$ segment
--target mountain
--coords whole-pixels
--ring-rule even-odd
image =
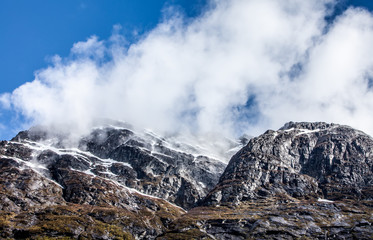
[[[6,239],[208,239],[371,239],[373,235],[373,139],[364,133],[344,125],[321,123],[296,123],[290,122],[277,131],[269,130],[256,138],[243,137],[236,141],[225,138],[215,133],[200,138],[177,135],[160,136],[149,130],[137,130],[123,123],[107,124],[95,128],[89,133],[72,142],[65,135],[48,131],[42,127],[35,127],[21,132],[10,141],[1,141],[0,149],[0,237]]]
[[[233,156],[215,188],[207,195],[198,208],[194,208],[181,218],[174,222],[166,236],[174,236],[174,234],[188,234],[191,228],[195,230],[194,235],[206,236],[211,235],[223,239],[367,239],[373,239],[373,139],[364,133],[346,126],[323,123],[296,123],[290,122],[277,131],[269,130],[262,135],[251,139],[248,144]],[[189,229],[181,232],[180,229]]]
[[[240,142],[235,142],[228,139],[224,139],[227,145],[226,156],[212,153],[212,157],[208,155],[203,155],[204,146],[195,146],[178,141],[173,137],[167,139],[150,131],[136,132],[128,127],[107,125],[102,127],[94,128],[91,133],[81,138],[75,147],[65,148],[63,136],[49,136],[42,128],[34,128],[28,131],[21,132],[9,143],[29,150],[30,154],[34,154],[33,159],[47,170],[46,175],[66,188],[63,182],[66,175],[59,170],[66,167],[70,171],[77,172],[114,181],[125,186],[135,189],[143,193],[165,199],[186,209],[191,208],[216,185],[227,164],[231,149],[238,149],[242,146]],[[20,159],[32,159],[27,155],[22,155]]]
[[[352,199],[373,200],[373,139],[364,133],[345,126],[321,123],[288,123],[278,131],[268,131],[264,134],[254,139],[237,153],[231,160],[214,191],[210,193],[207,201],[214,202],[236,202],[272,196],[281,196],[301,199],[316,198],[326,198],[331,200]]]
[[[121,235],[121,231],[139,238],[155,236],[164,231],[166,225],[192,207],[208,193],[216,184],[234,150],[242,147],[242,141],[233,141],[225,138],[215,141],[228,149],[211,152],[209,156],[203,154],[211,145],[199,140],[196,146],[191,145],[192,139],[186,142],[177,141],[177,136],[161,137],[150,131],[136,132],[127,124],[106,125],[95,128],[72,145],[67,144],[65,135],[51,133],[42,127],[35,127],[20,133],[10,141],[1,141],[0,146],[0,183],[1,189],[0,208],[2,212],[0,223],[1,237],[25,238],[38,234],[43,234],[55,236],[90,237],[97,239],[115,238]],[[57,226],[52,222],[70,221],[64,218],[73,216],[71,226],[63,227]],[[118,230],[118,235],[110,236],[112,227]],[[77,219],[85,217],[90,216],[76,224]],[[91,211],[96,212],[94,216],[89,215]],[[98,233],[94,232],[98,229],[102,228]]]

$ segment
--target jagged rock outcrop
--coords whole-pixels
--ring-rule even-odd
[[[252,139],[246,146],[233,156],[225,171],[221,177],[219,183],[206,199],[207,202],[231,202],[262,198],[279,195],[294,197],[299,199],[322,198],[333,200],[354,199],[373,200],[373,139],[364,133],[346,126],[323,123],[294,123],[290,122],[278,131],[268,131],[262,135]]]
[[[162,233],[170,222],[186,212],[180,208],[162,199],[142,194],[115,181],[89,173],[89,166],[100,159],[77,152],[61,152],[56,149],[51,150],[31,142],[11,142],[1,141],[0,174],[0,239],[33,239],[44,236],[55,237],[66,237],[73,239],[113,239],[139,237],[153,238]]]
[[[278,131],[269,130],[262,135],[252,139],[246,146],[233,156],[216,186],[201,203],[201,207],[190,210],[182,219],[176,220],[166,233],[159,239],[171,239],[177,236],[192,236],[207,237],[212,236],[218,239],[299,239],[303,238],[318,239],[371,239],[373,235],[373,139],[362,132],[343,125],[320,123],[296,123],[290,122]]]
[[[55,137],[48,136],[43,129],[37,128],[19,133],[12,142],[20,144],[23,149],[26,143],[31,149],[40,151],[36,155],[37,162],[48,168],[53,179],[59,182],[65,177],[55,169],[67,168],[108,179],[114,180],[119,183],[147,194],[165,199],[186,209],[193,207],[201,199],[215,186],[226,166],[224,159],[218,159],[200,154],[196,148],[190,145],[171,141],[161,137],[149,131],[142,133],[138,133],[123,127],[106,126],[94,129],[89,135],[79,140],[78,149],[63,147],[63,137],[59,136]],[[229,149],[240,147],[241,142],[229,142]],[[44,144],[49,141],[49,145]]]
[[[39,173],[29,168],[26,164],[11,158],[1,157],[0,160],[0,211],[7,211],[16,213],[34,208],[41,208],[58,204],[63,205],[65,202],[62,196],[63,192],[61,188],[52,181],[46,178]]]
[[[216,184],[226,165],[224,162],[204,156],[195,154],[194,155],[187,151],[182,151],[175,148],[165,139],[149,132],[142,136],[126,129],[110,129],[104,128],[93,131],[91,135],[83,139],[80,143],[80,148],[90,152],[104,159],[111,159],[121,162],[126,163],[127,167],[113,165],[105,171],[111,171],[118,175],[117,180],[144,193],[166,199],[182,207],[187,209],[193,206],[196,202],[204,197]]]
[[[32,238],[39,235],[56,237],[67,236],[72,238],[115,239],[122,237],[153,238],[163,232],[168,224],[185,212],[181,207],[190,208],[210,191],[217,182],[226,165],[223,161],[199,154],[198,149],[190,145],[162,138],[149,131],[138,133],[123,125],[117,126],[106,125],[95,129],[88,135],[80,139],[77,143],[68,146],[66,136],[45,131],[42,127],[35,127],[27,131],[22,131],[10,141],[1,141],[0,146],[0,238]],[[232,148],[239,146],[239,142],[232,142]],[[63,226],[62,222],[68,222],[67,227]],[[53,221],[62,223],[56,226]],[[114,212],[116,217],[109,215]]]
[[[149,131],[140,133],[123,126],[118,127],[108,126],[97,128],[79,141],[76,147],[66,146],[63,136],[51,136],[40,128],[22,132],[10,141],[1,141],[0,149],[0,238],[19,239],[39,239],[43,237],[74,239],[262,239],[373,239],[373,161],[373,139],[362,132],[343,125],[320,123],[289,123],[277,131],[269,130],[262,135],[252,139],[232,157],[226,169],[224,163],[207,154],[200,154],[198,147],[158,136]],[[238,148],[239,143],[231,142],[226,150]],[[187,212],[173,204],[188,208]],[[241,143],[246,143],[247,138],[243,138]]]

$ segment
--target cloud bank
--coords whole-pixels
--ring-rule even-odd
[[[154,29],[130,45],[118,32],[118,25],[110,39],[102,40],[95,36],[73,45],[70,56],[66,58],[55,57],[52,65],[37,72],[34,80],[19,87],[13,93],[1,95],[1,103],[26,117],[31,123],[62,127],[69,132],[82,133],[92,126],[94,119],[107,118],[125,121],[139,127],[166,132],[189,131],[196,133],[219,132],[228,135],[259,134],[269,128],[276,129],[288,121],[323,121],[347,124],[373,135],[373,14],[360,8],[349,8],[329,25],[324,19],[333,12],[334,0],[214,0],[201,16],[187,21],[179,14],[170,15]]]

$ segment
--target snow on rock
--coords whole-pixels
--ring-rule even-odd
[[[50,172],[49,176],[56,176],[55,168],[67,167],[73,171],[79,171],[89,175],[103,178],[114,181],[145,194],[165,199],[187,209],[193,206],[211,190],[218,181],[226,166],[230,157],[243,146],[243,142],[224,138],[217,134],[207,135],[202,138],[190,135],[186,136],[174,135],[162,136],[150,130],[138,130],[122,124],[108,124],[93,128],[91,133],[81,138],[76,145],[63,145],[65,141],[58,136],[47,134],[39,127],[35,133],[32,129],[19,134],[9,143],[33,151],[28,164],[40,164],[46,168],[42,171]]]
[[[329,203],[333,203],[335,202],[330,200],[319,198],[318,197],[318,202]]]

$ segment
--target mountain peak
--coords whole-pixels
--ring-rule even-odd
[[[370,199],[373,181],[373,139],[364,133],[347,126],[320,122],[314,123],[296,123],[290,122],[278,131],[268,131],[262,135],[251,139],[249,143],[235,155],[231,159],[216,188],[210,194],[220,201],[242,201],[270,196],[274,196],[279,193],[283,196],[303,198],[321,198],[338,199],[342,198],[363,199]],[[227,183],[235,182],[234,187]]]
[[[318,122],[293,122],[291,121],[286,123],[285,122],[284,126],[279,129],[280,130],[300,129],[315,130],[319,129],[321,130],[326,129],[337,126],[341,126],[340,125],[332,123]]]
[[[372,236],[373,166],[373,139],[364,133],[347,126],[324,123],[290,122],[277,131],[269,130],[260,136],[252,138],[244,134],[238,141],[222,137],[218,134],[209,134],[200,138],[186,135],[162,135],[149,130],[140,131],[122,124],[104,124],[93,128],[91,132],[79,138],[76,143],[66,144],[67,136],[39,126],[21,132],[10,141],[0,141],[0,238],[32,239],[36,236],[106,239],[136,238],[141,239],[177,239],[181,236],[188,239],[202,239],[206,238],[225,239],[267,238],[274,239],[341,237],[347,239],[357,236],[361,239],[368,239]],[[227,166],[227,157],[233,156]]]

